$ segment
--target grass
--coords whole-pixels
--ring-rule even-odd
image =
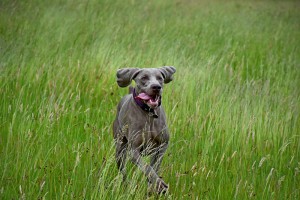
[[[128,90],[118,88],[115,78],[116,69],[124,67],[156,67],[173,64],[177,69],[175,79],[165,87],[163,102],[167,114],[171,137],[170,145],[162,164],[161,174],[170,186],[169,194],[159,198],[164,199],[300,199],[300,193],[300,135],[299,110],[300,50],[299,1],[205,1],[188,0],[118,1],[101,0],[83,1],[70,0],[64,1],[11,1],[5,0],[0,2],[0,93],[1,97],[0,112],[0,158],[0,199],[144,199],[147,188],[146,180],[136,168],[129,164],[131,182],[123,187],[114,159],[114,148],[111,126],[115,116],[117,103]]]

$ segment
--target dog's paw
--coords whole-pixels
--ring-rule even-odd
[[[168,190],[169,186],[160,178],[158,178],[156,182],[156,187],[155,185],[156,191],[159,195],[160,194],[165,194]]]

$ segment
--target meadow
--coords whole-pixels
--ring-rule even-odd
[[[129,162],[130,182],[125,186],[115,164],[112,126],[118,101],[129,91],[116,85],[116,70],[125,67],[156,67],[171,65],[177,68],[174,80],[165,86],[162,103],[167,113],[171,141],[161,167],[161,174],[170,187],[167,195],[147,197],[153,199],[300,199],[300,121],[299,117],[300,85],[300,1],[288,1],[267,0],[258,1],[192,0],[139,0],[64,0],[41,1],[35,0],[1,0],[0,6],[0,199],[146,199],[147,186],[145,177]]]

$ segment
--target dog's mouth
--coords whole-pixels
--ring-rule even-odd
[[[158,107],[160,98],[160,95],[151,95],[151,96],[145,93],[141,93],[135,98],[138,98],[144,101],[144,103],[148,105],[150,108],[154,108]]]

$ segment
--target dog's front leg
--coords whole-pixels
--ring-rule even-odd
[[[165,192],[168,188],[168,186],[157,174],[153,168],[149,165],[148,165],[143,161],[138,148],[134,148],[132,149],[131,150],[131,160],[134,164],[138,166],[138,167],[145,175],[151,183],[152,184],[156,185],[157,191],[159,193]]]
[[[159,170],[162,160],[163,156],[167,149],[168,145],[168,143],[164,143],[160,145],[155,153],[151,156],[151,160],[150,165],[156,172],[158,175]]]
[[[122,173],[123,177],[123,182],[127,181],[126,180],[126,170],[125,166],[126,162],[127,146],[128,146],[127,141],[125,137],[121,138],[123,139],[118,139],[116,142],[116,153],[115,155],[117,163],[117,166],[120,172]]]

